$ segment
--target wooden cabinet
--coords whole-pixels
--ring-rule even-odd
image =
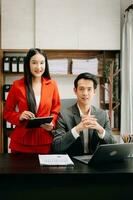
[[[112,113],[115,106],[118,110],[115,114],[115,119],[116,117],[118,121],[113,128],[117,128],[117,130],[119,129],[120,103],[120,94],[119,87],[120,89],[119,74],[119,70],[120,72],[119,65],[119,57],[120,51],[115,51],[91,50],[45,50],[47,54],[48,59],[61,59],[65,58],[68,59],[68,74],[62,75],[61,76],[67,78],[65,77],[73,76],[72,71],[72,59],[88,59],[97,58],[98,60],[98,68],[99,90],[99,104],[101,108],[108,110],[111,123],[111,127],[113,123]],[[0,152],[6,152],[7,150],[7,133],[10,132],[11,127],[7,129],[4,127],[3,120],[4,95],[3,89],[5,84],[12,84],[13,80],[23,76],[22,72],[15,72],[8,71],[10,72],[4,72],[3,69],[3,61],[6,56],[11,58],[15,56],[16,57],[21,57],[25,56],[28,50],[26,49],[6,49],[0,51],[0,65],[1,69],[0,74],[0,93],[1,91],[0,100],[1,101],[0,108]],[[109,97],[107,102],[105,101],[106,85],[104,70],[105,66],[108,65],[108,61],[109,62],[109,66],[108,83],[109,87],[108,91],[108,95]],[[119,100],[117,103],[113,96],[113,90],[117,90],[117,96]],[[117,86],[114,88],[113,80],[116,75],[117,77],[117,74],[119,78],[117,80]],[[116,63],[116,58],[117,60],[117,71],[113,70]],[[57,75],[58,73],[58,65],[57,67]]]

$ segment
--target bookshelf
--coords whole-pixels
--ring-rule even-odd
[[[72,59],[88,59],[97,58],[98,60],[98,76],[97,74],[99,81],[99,99],[100,107],[104,109],[108,110],[111,124],[112,126],[112,112],[113,110],[117,110],[117,112],[115,112],[116,118],[119,119],[120,111],[120,101],[118,102],[115,101],[113,95],[114,88],[113,84],[114,77],[119,77],[120,75],[120,69],[117,70],[119,71],[114,71],[114,63],[116,63],[116,57],[119,66],[116,68],[120,68],[118,57],[120,55],[120,51],[114,50],[115,51],[109,50],[58,50],[46,49],[45,51],[47,55],[48,59],[68,59],[68,70],[67,74],[60,75],[66,77],[73,76],[72,71]],[[6,78],[7,76],[11,78],[11,80],[17,79],[21,76],[23,76],[23,72],[11,72],[9,69],[9,72],[4,72],[3,69],[3,61],[5,57],[5,56],[12,57],[17,56],[15,57],[25,56],[28,50],[26,49],[2,49],[4,50],[0,50],[0,64],[1,68],[0,73],[0,92],[1,90],[0,100],[1,101],[0,108],[0,152],[7,152],[7,137],[12,129],[13,128],[7,128],[9,129],[4,128],[3,115],[3,109],[5,101],[4,102],[3,87],[6,83]],[[105,67],[109,61],[110,63],[109,68],[110,68],[109,72],[108,77],[109,82],[108,83],[109,87],[108,92],[109,99],[108,102],[105,102],[105,90],[106,92],[104,73],[104,65]],[[117,126],[113,127],[113,130],[119,131],[119,122],[117,122]],[[116,95],[120,96],[119,92],[119,78],[118,78],[117,83],[118,90]],[[58,68],[57,70],[57,75],[58,73]]]

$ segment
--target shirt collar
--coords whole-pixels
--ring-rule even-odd
[[[80,116],[81,117],[84,115],[81,110],[79,105],[78,104],[77,102],[77,106],[79,110]],[[91,111],[91,106],[88,111],[88,115],[90,115]]]

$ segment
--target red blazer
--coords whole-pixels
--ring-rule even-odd
[[[37,128],[29,129],[25,127],[25,122],[21,122],[20,123],[19,118],[21,114],[24,110],[28,110],[28,107],[26,97],[26,93],[24,81],[24,78],[15,81],[14,82],[9,92],[4,110],[4,119],[11,123],[16,125],[16,127],[13,131],[10,136],[15,142],[24,145],[44,145],[51,144],[53,139],[53,137],[51,133],[47,131],[42,128]],[[40,103],[37,113],[37,117],[40,117],[52,115],[54,116],[52,123],[53,122],[54,126],[57,120],[58,114],[60,110],[60,99],[58,90],[56,82],[53,80],[42,78],[42,91]],[[17,107],[17,112],[16,109],[16,105]]]

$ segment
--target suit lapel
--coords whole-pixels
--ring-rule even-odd
[[[90,154],[94,153],[94,152],[96,148],[98,144],[99,146],[99,138],[96,132],[97,131],[93,129],[89,129],[91,130],[88,130],[89,138],[90,142],[89,140],[89,152]],[[92,106],[91,107],[91,115],[93,115],[97,117],[97,115],[98,113],[96,108]]]
[[[79,110],[77,106],[77,104],[75,104],[72,109],[73,110],[73,114],[75,121],[75,123],[76,125],[80,123],[81,119],[79,112]],[[80,137],[82,145],[83,146],[84,146],[83,133],[84,132],[81,132]]]
[[[42,82],[41,95],[40,102],[37,112],[37,116],[39,114],[41,110],[45,108],[46,104],[45,106],[46,102],[47,94],[46,95],[47,90],[46,86],[47,86],[48,83],[49,85],[50,80],[44,79],[43,77]]]
[[[92,150],[94,139],[93,141],[94,135],[94,130],[92,129],[88,129],[88,141],[89,139],[88,144],[89,153],[92,154],[93,150],[93,148]],[[96,113],[96,112],[93,106],[91,106],[91,111],[90,115],[94,115],[95,117]]]

